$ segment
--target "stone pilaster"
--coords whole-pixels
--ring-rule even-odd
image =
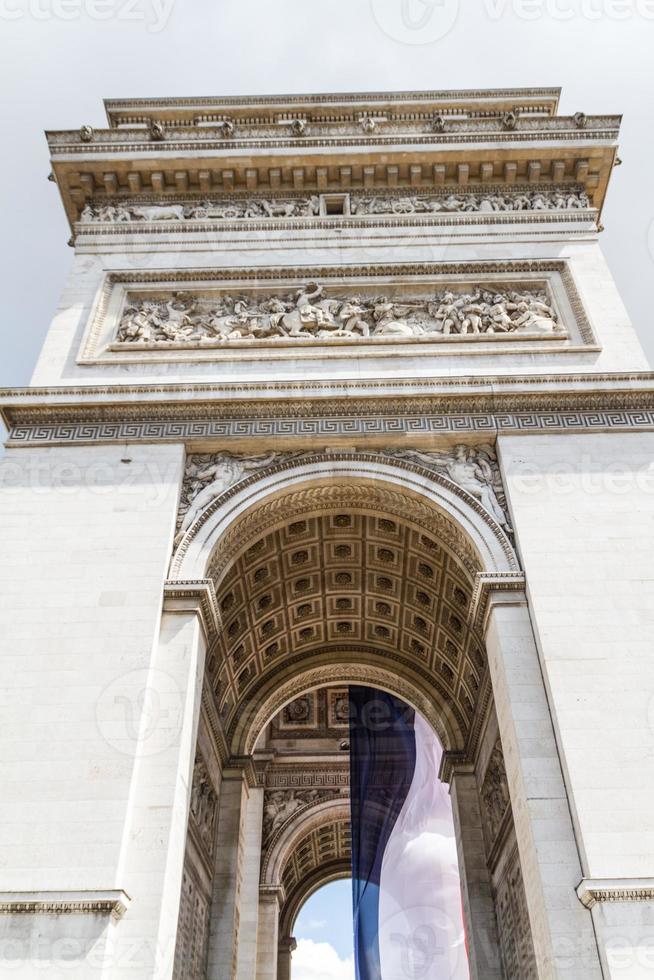
[[[467,934],[469,938],[469,951],[471,980],[501,980],[502,973],[498,955],[497,927],[484,841],[477,783],[472,767],[460,765],[454,767],[450,781],[453,817],[456,835]]]
[[[169,980],[172,976],[183,872],[193,767],[199,719],[206,646],[215,629],[217,620],[209,613],[213,606],[213,591],[206,582],[196,582],[180,591],[166,592],[158,642],[151,664],[143,700],[139,740],[135,753],[132,802],[121,857],[121,878],[125,881],[127,893],[140,896],[130,915],[125,917],[109,951],[108,978],[119,980],[136,970],[143,979]]]
[[[257,943],[257,957],[256,980],[277,980],[278,970],[279,926],[279,918],[282,895],[279,887],[261,887],[259,891],[259,909]]]
[[[285,937],[279,941],[278,949],[277,968],[277,980],[291,980],[291,960],[293,951],[297,948],[297,943],[294,937]]]
[[[580,905],[575,889],[583,875],[553,728],[525,594],[517,583],[515,590],[496,590],[489,584],[485,624],[485,633],[497,715],[506,769],[529,919],[539,980],[600,980],[602,973],[590,914]]]
[[[254,980],[256,961],[256,940],[258,921],[258,893],[261,852],[261,834],[263,807],[263,788],[257,785],[251,758],[231,761],[223,772],[219,808],[207,979],[212,980]]]

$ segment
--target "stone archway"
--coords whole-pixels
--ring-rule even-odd
[[[210,580],[220,624],[207,651],[204,702],[213,738],[220,744],[223,766],[218,823],[218,853],[235,856],[223,862],[214,889],[210,977],[244,976],[272,980],[285,899],[283,883],[261,877],[260,861],[266,773],[272,765],[268,729],[274,716],[301,695],[327,685],[361,683],[391,691],[406,700],[430,722],[446,750],[441,775],[451,782],[474,977],[501,977],[493,896],[507,879],[519,905],[505,910],[504,921],[513,923],[501,938],[504,963],[510,962],[516,942],[524,954],[510,976],[534,977],[532,935],[543,897],[540,883],[528,901],[521,898],[523,860],[531,858],[534,842],[528,815],[505,792],[500,811],[489,815],[483,791],[495,786],[494,810],[501,806],[490,768],[514,735],[510,725],[500,732],[494,706],[494,684],[503,679],[501,657],[492,672],[485,641],[495,596],[507,594],[508,604],[523,603],[523,585],[506,518],[500,521],[501,492],[492,484],[494,506],[427,465],[429,454],[297,454],[257,463],[227,488],[220,482],[213,498],[205,485],[203,507],[193,516],[191,494],[187,487],[183,516],[171,572],[181,585]],[[204,471],[191,461],[190,481],[219,464],[202,456]],[[520,779],[519,749],[513,764]],[[523,791],[514,779],[513,794]]]

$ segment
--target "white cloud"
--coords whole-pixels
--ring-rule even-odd
[[[351,956],[346,959],[341,959],[336,951],[329,943],[323,942],[317,943],[309,939],[299,939],[296,949],[292,956],[292,980],[353,980],[355,975],[353,957]]]

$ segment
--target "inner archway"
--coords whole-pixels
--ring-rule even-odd
[[[291,963],[291,980],[316,980],[320,975],[335,980],[354,980],[355,974],[352,929],[352,910],[351,905],[352,883],[350,878],[342,878],[323,885],[310,895],[301,908],[292,929],[296,944]]]
[[[313,893],[327,883],[352,874],[351,826],[350,822],[353,772],[356,799],[369,799],[364,812],[355,807],[358,841],[370,841],[376,832],[378,804],[387,800],[386,765],[377,766],[381,783],[362,778],[360,751],[352,758],[358,729],[370,736],[381,735],[378,753],[392,732],[384,713],[390,702],[400,710],[403,743],[416,732],[414,762],[407,761],[410,771],[403,793],[396,788],[397,823],[381,847],[384,855],[379,907],[380,951],[388,955],[388,947],[382,940],[391,907],[395,932],[401,923],[392,897],[402,885],[403,868],[417,861],[415,875],[423,872],[438,850],[433,872],[427,873],[425,899],[420,905],[434,909],[427,915],[434,955],[447,955],[437,934],[444,917],[453,922],[455,932],[449,927],[448,941],[459,948],[453,954],[463,969],[463,927],[460,921],[461,897],[453,818],[447,791],[439,786],[439,762],[442,749],[432,731],[429,736],[434,748],[424,751],[428,724],[405,703],[370,688],[336,686],[313,689],[283,707],[272,720],[264,735],[265,751],[274,753],[274,760],[267,772],[264,800],[261,881],[267,893],[277,888],[280,896],[278,975],[286,977],[291,967],[289,959],[298,937],[293,934],[293,924],[301,907]],[[363,863],[357,862],[357,881],[368,875]],[[427,930],[427,921],[412,924],[413,931]],[[354,691],[367,697],[363,703],[352,701]],[[421,826],[409,814],[423,814]],[[405,799],[412,804],[401,818]],[[412,877],[414,895],[418,878]],[[386,815],[380,815],[384,824],[389,827]],[[352,931],[351,919],[346,928]]]

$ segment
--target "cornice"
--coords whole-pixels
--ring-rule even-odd
[[[108,915],[115,920],[122,918],[130,903],[130,898],[121,888],[108,890],[52,891],[10,891],[0,892],[0,914],[6,915],[25,914],[81,914]]]
[[[604,431],[651,431],[654,427],[654,375],[651,371],[620,374],[471,377],[369,382],[305,382],[253,385],[212,383],[0,389],[0,414],[9,431],[8,446],[139,442],[180,442],[202,451],[229,447],[237,442],[275,439],[280,448],[364,442],[389,447],[409,436],[415,448],[428,446],[435,437],[483,436],[492,441],[496,436],[525,433]]]
[[[576,892],[580,901],[586,908],[591,909],[598,903],[633,902],[654,903],[654,878],[607,878],[603,879],[591,878],[584,878],[577,887]]]
[[[216,99],[128,100],[107,103],[110,129],[83,126],[79,129],[46,132],[54,173],[71,225],[91,197],[143,191],[161,194],[192,192],[204,195],[242,190],[258,191],[380,189],[463,187],[476,180],[514,185],[518,180],[559,182],[573,179],[582,184],[600,211],[614,160],[621,119],[620,115],[557,115],[558,89],[444,93],[374,93],[286,97],[280,96]]]
[[[654,396],[654,371],[635,371],[631,372],[567,373],[447,376],[415,379],[283,381],[262,383],[210,382],[107,384],[0,388],[0,410],[9,422],[20,412],[75,412],[92,408],[124,408],[133,418],[150,411],[145,405],[168,405],[190,413],[192,417],[218,403],[225,406],[223,410],[251,414],[253,406],[270,404],[267,409],[288,411],[289,406],[296,403],[301,414],[322,410],[352,412],[360,400],[373,409],[378,398],[391,397],[397,410],[402,411],[403,402],[394,399],[424,398],[426,408],[435,399],[442,397],[448,400],[478,398],[505,400],[505,407],[519,398],[524,404],[544,396],[550,405],[562,405],[566,397],[575,405],[577,398],[591,395],[643,399]]]
[[[217,603],[213,581],[209,579],[198,580],[182,580],[166,581],[164,585],[164,611],[173,614],[186,614],[190,612],[198,615],[209,645],[218,636],[221,630],[221,618]]]
[[[427,104],[438,102],[453,106],[474,103],[520,102],[526,107],[531,103],[536,103],[535,108],[552,112],[557,109],[561,91],[559,87],[527,87],[523,88],[439,90],[410,90],[375,92],[340,92],[187,97],[104,99],[104,106],[109,122],[124,114],[145,114],[164,111],[189,112],[245,108],[250,111],[255,107],[274,109],[299,106],[322,107],[387,103],[398,105],[417,102]]]
[[[588,116],[585,128],[581,131],[572,117],[534,118],[522,117],[513,130],[503,130],[499,119],[451,119],[446,133],[424,132],[426,121],[422,121],[422,132],[415,126],[394,134],[391,125],[380,127],[379,135],[365,136],[355,132],[330,135],[328,125],[324,126],[325,132],[315,136],[288,137],[272,132],[255,132],[253,126],[251,134],[240,138],[225,138],[220,128],[169,127],[163,141],[153,141],[148,128],[138,129],[97,129],[91,142],[81,140],[78,130],[47,131],[46,136],[53,159],[59,154],[74,154],[88,158],[108,153],[124,152],[167,157],[174,153],[210,150],[224,153],[246,148],[255,150],[288,149],[295,151],[318,148],[361,148],[419,146],[455,147],[462,144],[487,143],[507,145],[539,141],[560,141],[584,144],[599,141],[614,142],[619,136],[621,116]]]

